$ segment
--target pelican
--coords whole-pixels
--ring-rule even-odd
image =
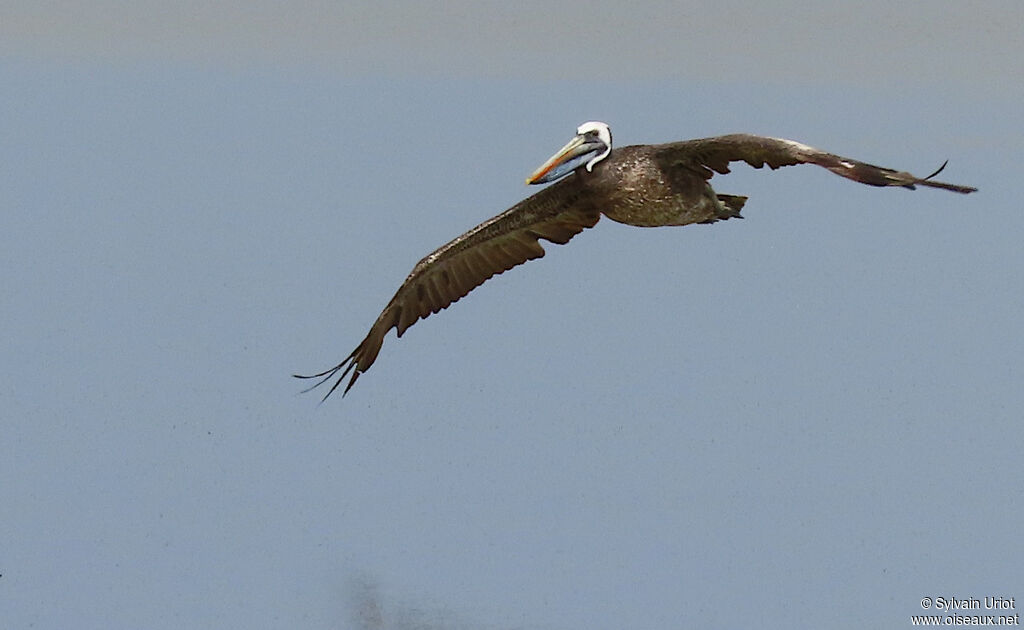
[[[594,227],[602,214],[617,222],[640,227],[677,226],[738,218],[748,197],[716,193],[708,182],[716,174],[728,174],[730,162],[743,161],[755,168],[814,164],[853,181],[874,186],[931,187],[967,194],[977,189],[932,180],[946,164],[924,179],[911,174],[846,158],[791,140],[745,134],[738,134],[653,145],[627,146],[613,149],[609,125],[591,120],[579,126],[574,137],[526,179],[527,184],[555,183],[445,244],[419,261],[377,318],[360,344],[339,364],[315,375],[294,375],[304,379],[319,379],[307,392],[338,376],[322,400],[326,400],[351,372],[343,397],[375,362],[387,331],[396,327],[398,337],[419,320],[447,307],[493,276],[545,254],[540,239],[563,245],[584,229]]]

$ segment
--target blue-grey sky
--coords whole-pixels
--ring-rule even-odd
[[[0,331],[0,617],[9,628],[562,628],[909,627],[924,598],[1006,596],[1024,600],[1022,564],[1024,260],[1019,167],[1024,156],[1024,6],[1019,3],[706,3],[678,4],[529,3],[359,4],[5,3],[0,21]],[[606,220],[547,256],[494,279],[447,310],[386,341],[380,359],[348,395],[321,405],[288,375],[332,366],[352,350],[417,259],[530,193],[522,179],[589,118],[609,121],[618,144],[664,141],[739,131],[785,136],[863,160],[926,174],[948,157],[944,180],[978,186],[978,194],[871,189],[808,166],[763,172],[741,166],[712,182],[719,192],[749,195],[745,220],[682,228],[632,229]]]

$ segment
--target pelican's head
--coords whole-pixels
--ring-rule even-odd
[[[554,155],[543,164],[526,179],[526,184],[541,184],[556,180],[570,173],[583,164],[589,173],[597,163],[607,157],[611,153],[612,143],[609,125],[602,122],[591,121],[584,123],[578,127],[576,136]]]

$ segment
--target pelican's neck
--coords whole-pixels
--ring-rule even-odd
[[[585,165],[587,172],[591,172],[595,165],[609,156],[612,149],[612,141],[610,129],[606,123],[595,121],[592,121],[581,124],[577,130],[577,134],[582,135],[591,132],[596,132],[600,141],[605,145],[605,150],[601,153],[596,155],[589,161]]]

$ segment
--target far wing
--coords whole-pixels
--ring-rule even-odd
[[[874,186],[899,186],[912,189],[919,185],[966,193],[975,192],[976,188],[945,183],[931,180],[945,167],[945,163],[932,175],[922,178],[906,172],[878,166],[829,153],[792,140],[745,134],[735,134],[723,136],[664,144],[652,147],[658,160],[688,167],[696,170],[709,180],[715,173],[725,174],[729,172],[729,162],[742,161],[758,169],[767,164],[771,169],[800,164],[814,164],[825,168],[840,176],[862,183]]]
[[[331,395],[351,370],[352,376],[342,394],[347,393],[362,373],[369,369],[376,359],[386,334],[393,327],[399,337],[415,322],[441,310],[463,297],[488,279],[527,261],[545,256],[539,239],[563,245],[585,228],[594,227],[601,213],[589,203],[588,196],[576,178],[567,178],[524,200],[503,213],[479,225],[425,257],[417,264],[376,320],[365,338],[345,360],[332,368],[318,374],[296,377],[320,379],[310,390],[340,374],[324,399]]]

